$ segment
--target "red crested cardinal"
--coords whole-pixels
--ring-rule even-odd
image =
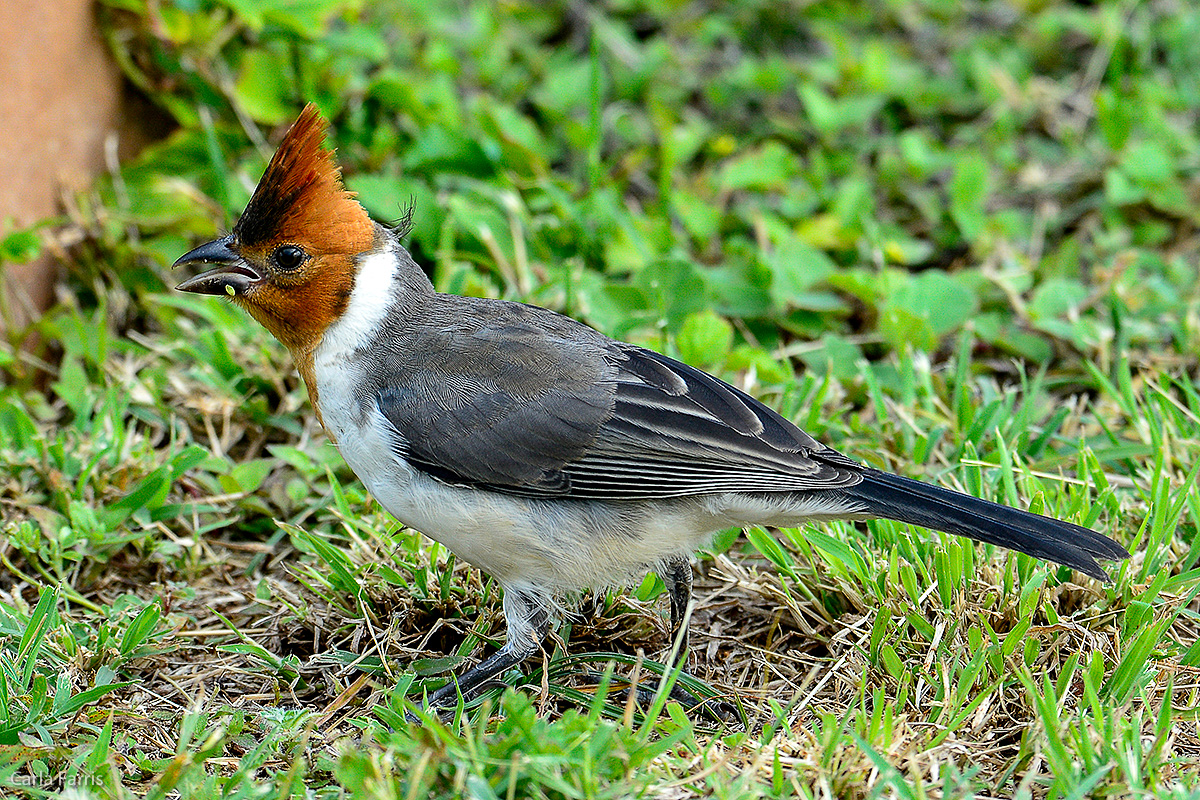
[[[824,445],[748,394],[698,369],[642,347],[616,341],[570,318],[533,305],[438,293],[390,228],[373,221],[344,185],[332,153],[324,149],[325,123],[310,104],[286,134],[232,233],[182,255],[175,264],[213,267],[177,287],[184,291],[229,297],[268,329],[292,354],[319,420],[349,465],[381,505],[404,524],[436,540],[501,583],[508,636],[504,646],[429,697],[432,707],[452,705],[537,652],[560,600],[588,589],[622,584],[651,569],[660,572],[669,591],[672,630],[678,635],[691,594],[691,554],[708,543],[713,532],[736,526],[800,526],[812,520],[885,518],[999,545],[1109,580],[1097,559],[1128,559],[1125,548],[1092,530],[873,469]]]

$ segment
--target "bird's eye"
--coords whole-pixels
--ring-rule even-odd
[[[273,254],[275,264],[282,269],[287,270],[291,270],[297,268],[304,262],[306,255],[302,249],[294,245],[283,245],[276,249]]]

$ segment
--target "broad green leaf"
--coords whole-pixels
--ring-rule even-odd
[[[798,156],[781,143],[772,140],[758,147],[744,151],[726,161],[721,170],[719,181],[723,189],[730,190],[781,190],[785,188],[789,180],[799,172],[801,164]]]
[[[286,121],[295,115],[295,106],[291,101],[292,91],[288,80],[289,64],[282,54],[272,50],[257,49],[246,52],[241,63],[234,89],[237,101],[253,119],[268,124],[276,124]]]
[[[710,369],[721,364],[732,346],[734,335],[733,328],[728,321],[709,310],[690,313],[684,320],[676,341],[681,359],[687,363],[704,368]]]
[[[978,241],[984,229],[986,222],[984,203],[989,191],[989,170],[987,162],[980,153],[974,152],[963,155],[957,160],[949,186],[950,213],[966,241],[972,243]]]
[[[795,236],[791,236],[778,243],[766,257],[767,264],[771,271],[771,297],[779,307],[806,308],[811,289],[824,281],[836,268],[832,260],[824,253]]]

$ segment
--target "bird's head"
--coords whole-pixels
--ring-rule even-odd
[[[377,247],[380,231],[354,197],[342,184],[340,172],[331,152],[324,149],[325,125],[315,106],[309,103],[286,134],[243,213],[230,234],[189,251],[174,264],[208,264],[212,268],[178,285],[178,290],[228,296],[245,309],[296,355],[310,353],[327,329],[346,309],[354,284],[359,257]]]

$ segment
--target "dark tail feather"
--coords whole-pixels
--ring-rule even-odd
[[[1095,559],[1118,560],[1129,558],[1129,553],[1114,541],[1088,528],[994,503],[933,485],[874,470],[866,470],[862,483],[842,491],[866,505],[870,513],[886,518],[994,544],[1077,569],[1093,577],[1108,582],[1110,577]]]

